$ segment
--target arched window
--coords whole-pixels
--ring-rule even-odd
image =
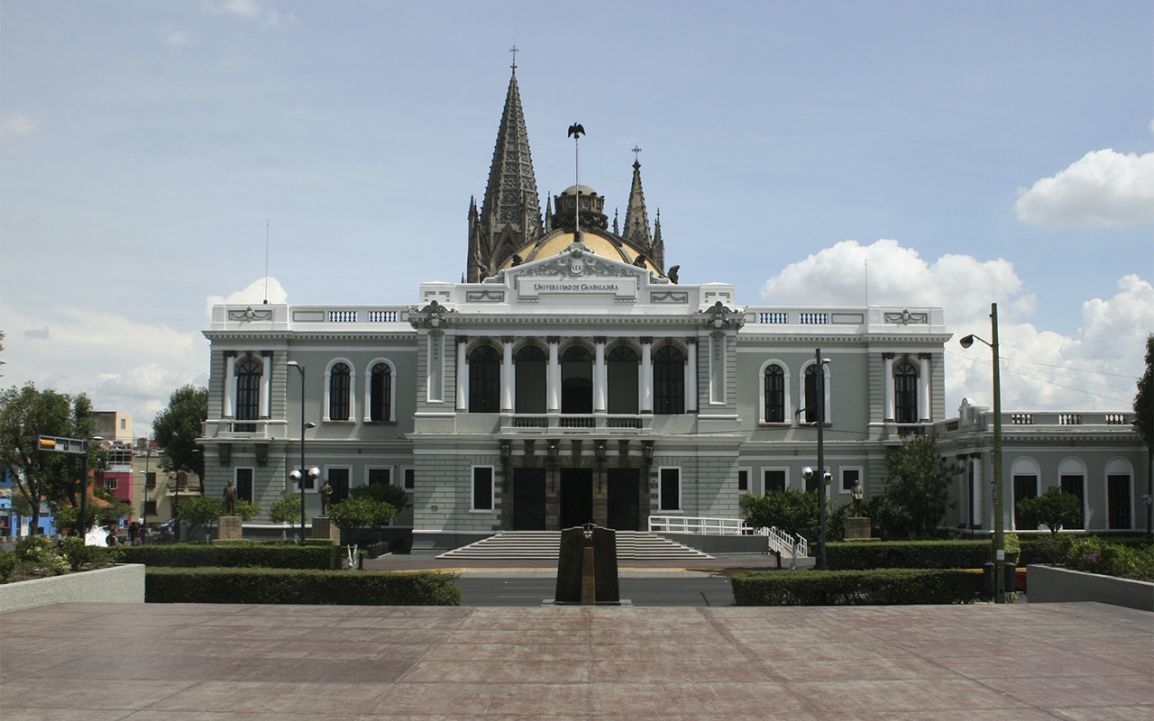
[[[765,369],[764,378],[764,421],[770,423],[776,423],[785,422],[785,375],[784,370],[780,365],[772,364]]]
[[[379,362],[372,367],[370,373],[370,396],[369,400],[370,420],[376,422],[393,420],[392,395],[393,381],[391,368],[387,363]]]
[[[260,390],[263,368],[262,363],[257,359],[248,356],[237,364],[235,373],[236,377],[236,401],[235,418],[239,421],[259,419],[260,395]],[[255,432],[255,424],[239,424],[235,427],[238,432]]]
[[[469,355],[469,413],[498,413],[500,409],[501,356],[499,352],[490,345],[479,345]]]
[[[593,388],[592,375],[593,358],[588,348],[578,345],[574,345],[565,350],[561,357],[561,413],[566,414],[589,414],[593,412]]]
[[[616,345],[606,355],[607,397],[607,412],[611,414],[637,414],[639,410],[639,370],[640,357],[636,350],[627,345]]]
[[[527,345],[518,350],[514,358],[515,366],[515,413],[546,413],[546,381],[547,356],[544,350],[535,345]]]
[[[683,353],[675,346],[665,345],[655,351],[652,357],[654,385],[654,414],[684,414],[684,386],[685,362]]]
[[[339,361],[329,369],[329,407],[328,420],[335,421],[346,421],[350,419],[351,370],[348,364]]]
[[[895,421],[899,423],[916,423],[918,419],[918,368],[906,359],[894,368]]]
[[[804,423],[816,423],[819,417],[828,425],[830,421],[830,380],[827,366],[811,363],[805,368],[803,392],[804,400]]]

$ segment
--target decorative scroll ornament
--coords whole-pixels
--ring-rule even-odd
[[[427,305],[415,311],[410,314],[410,322],[414,328],[423,328],[435,331],[443,329],[448,323],[447,316],[456,311],[442,306],[435,299]]]
[[[703,311],[705,324],[715,331],[722,331],[730,329],[736,330],[741,328],[744,324],[744,314],[726,306],[720,301],[716,301],[714,305]]]
[[[899,312],[886,312],[884,315],[884,321],[888,323],[899,323],[905,325],[912,323],[918,323],[923,324],[928,323],[928,314],[924,312],[912,312],[906,308]]]
[[[228,320],[233,321],[251,322],[258,321],[271,321],[273,316],[271,309],[266,309],[256,310],[250,306],[243,310],[228,310]]]

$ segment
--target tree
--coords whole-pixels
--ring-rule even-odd
[[[891,450],[886,457],[887,481],[879,501],[869,506],[878,512],[889,526],[886,530],[890,535],[907,535],[911,537],[926,537],[934,530],[950,506],[949,497],[950,473],[937,451],[935,438],[928,436],[915,436],[905,440],[900,447]]]
[[[223,515],[224,507],[222,501],[206,496],[193,495],[181,497],[178,506],[178,516],[181,521],[187,523],[192,527],[200,527],[207,531]],[[238,513],[241,505],[238,503]]]
[[[754,528],[767,528],[774,527],[796,538],[804,531],[810,531],[818,527],[819,521],[818,495],[797,489],[789,489],[782,491],[772,491],[762,496],[751,494],[744,495],[738,501],[745,515],[748,525]]]
[[[389,504],[398,513],[406,507],[409,501],[409,494],[399,487],[386,482],[375,482],[364,486],[358,486],[351,489],[350,497],[355,499],[364,498]]]
[[[1017,508],[1024,527],[1035,527],[1043,524],[1050,530],[1052,538],[1056,536],[1059,529],[1065,527],[1077,527],[1081,525],[1082,517],[1082,504],[1076,495],[1064,492],[1060,487],[1051,487],[1042,495],[1024,499],[1018,503]]]
[[[173,392],[169,401],[169,405],[156,416],[153,423],[155,437],[164,454],[162,462],[164,470],[175,472],[185,471],[194,473],[203,480],[204,470],[204,460],[196,441],[203,433],[203,422],[207,419],[208,393],[207,388],[185,385]]]
[[[1146,444],[1148,451],[1148,481],[1146,513],[1147,517],[1147,528],[1146,537],[1148,542],[1154,539],[1154,500],[1148,496],[1154,495],[1154,333],[1147,336],[1144,373],[1137,382],[1137,390],[1134,401],[1134,409],[1136,417],[1133,425]]]
[[[383,527],[389,524],[397,513],[396,508],[387,502],[377,501],[370,498],[349,498],[338,503],[334,504],[329,513],[330,521],[351,536],[360,536],[365,529],[374,529]]]
[[[0,457],[11,469],[16,489],[30,511],[32,529],[39,526],[41,502],[46,501],[56,506],[78,506],[81,486],[78,482],[83,461],[73,454],[38,451],[38,435],[87,439],[91,436],[95,423],[89,400],[82,394],[74,398],[51,389],[40,391],[31,382],[21,388],[11,387],[0,392]],[[96,444],[89,444],[89,470],[97,466],[92,460],[99,454]]]
[[[279,500],[274,503],[270,509],[270,520],[279,523],[288,523],[291,530],[295,529],[295,522],[300,517],[301,507],[301,500],[298,494],[291,491],[284,491]]]

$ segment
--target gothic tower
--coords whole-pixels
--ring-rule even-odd
[[[497,269],[519,248],[543,233],[539,198],[514,65],[508,88],[485,192],[479,214],[475,199],[471,199],[469,211],[469,241],[466,278],[468,282],[478,282],[496,273]]]

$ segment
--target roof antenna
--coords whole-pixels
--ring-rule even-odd
[[[585,130],[580,123],[575,122],[568,127],[568,136],[573,137],[575,144],[575,184],[574,189],[576,194],[575,201],[575,227],[574,242],[580,241],[580,229],[579,225],[580,211],[580,193],[579,170],[579,140],[581,136],[585,134]]]
[[[265,305],[269,304],[268,297],[269,259],[269,248],[270,250],[269,233],[270,221],[266,217],[266,257],[264,285],[265,284],[263,304]]]

